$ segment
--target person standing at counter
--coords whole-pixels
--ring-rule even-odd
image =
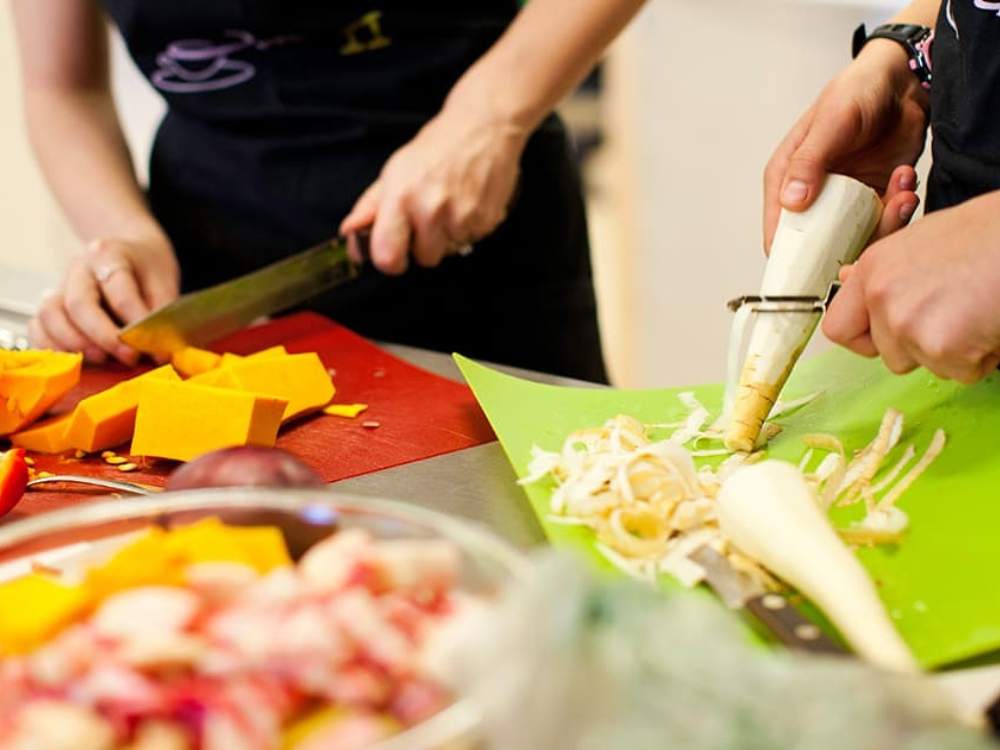
[[[839,172],[859,178],[884,193],[884,214],[876,238],[855,264],[842,270],[843,286],[826,315],[822,329],[831,340],[867,357],[880,356],[891,371],[901,374],[922,366],[942,377],[972,384],[994,371],[1000,361],[1000,124],[996,117],[1000,85],[1000,3],[959,0],[917,0],[892,19],[895,26],[880,27],[869,36],[856,39],[854,61],[830,82],[777,148],[765,171],[765,245],[769,244],[781,207],[803,211],[817,195],[826,172]],[[926,191],[926,216],[908,224],[917,206],[915,162],[923,150],[928,124],[933,135],[932,164]]]
[[[642,6],[642,0],[531,0],[520,10],[516,0],[322,3],[264,0],[233,4],[104,0],[104,11],[118,27],[136,63],[168,105],[152,150],[148,195],[137,182],[111,98],[104,16],[97,0],[14,0],[30,137],[46,177],[85,249],[72,258],[61,286],[43,301],[29,328],[33,346],[82,351],[91,363],[113,358],[134,365],[139,354],[117,341],[117,330],[185,292],[227,280],[336,235],[371,227],[371,259],[358,279],[310,302],[317,309],[365,336],[597,381],[605,381],[581,187],[564,128],[551,110],[593,67],[604,48]]]

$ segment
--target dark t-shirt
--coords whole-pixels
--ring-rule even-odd
[[[103,0],[137,64],[169,106],[151,152],[150,207],[171,238],[181,263],[184,290],[198,289],[248,271],[335,235],[340,222],[395,149],[407,142],[438,111],[456,79],[495,42],[519,10],[515,0],[445,0],[317,3],[293,0]],[[599,381],[604,380],[580,182],[562,124],[553,116],[531,137],[522,160],[520,191],[505,223],[467,258],[449,258],[437,269],[414,268],[402,277],[385,277],[368,267],[358,280],[309,302],[310,306],[371,337]]]
[[[931,210],[951,206],[981,194],[1000,188],[1000,2],[985,0],[943,0],[931,50],[934,77],[931,89],[931,124],[933,135],[933,162],[927,190],[927,209]]]

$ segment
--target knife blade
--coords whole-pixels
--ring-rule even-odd
[[[357,277],[361,268],[347,255],[347,237],[337,237],[250,273],[205,289],[188,293],[122,329],[118,339],[139,351],[146,353],[168,353],[187,346],[202,346],[240,329],[257,319],[280,312],[321,292]],[[354,234],[363,258],[367,257],[369,233],[365,231]]]
[[[780,641],[790,648],[815,654],[846,655],[848,651],[824,633],[822,629],[806,617],[781,593],[765,591],[762,586],[734,568],[724,556],[708,545],[704,545],[690,554],[689,558],[703,568],[708,585],[714,590],[728,607],[735,610],[744,610],[755,617]]]

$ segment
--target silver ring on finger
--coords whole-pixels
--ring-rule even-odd
[[[462,244],[457,247],[455,251],[456,255],[462,257],[466,257],[472,254],[474,250],[474,247],[472,243],[468,242]]]
[[[112,265],[103,265],[95,267],[91,270],[96,281],[100,284],[107,282],[116,272],[127,270],[126,266],[121,264],[116,264]]]

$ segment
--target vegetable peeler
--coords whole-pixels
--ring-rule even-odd
[[[822,296],[812,295],[746,295],[727,301],[727,307],[734,312],[746,305],[751,306],[753,312],[766,313],[825,313],[841,285],[839,281],[830,284],[826,294]]]

